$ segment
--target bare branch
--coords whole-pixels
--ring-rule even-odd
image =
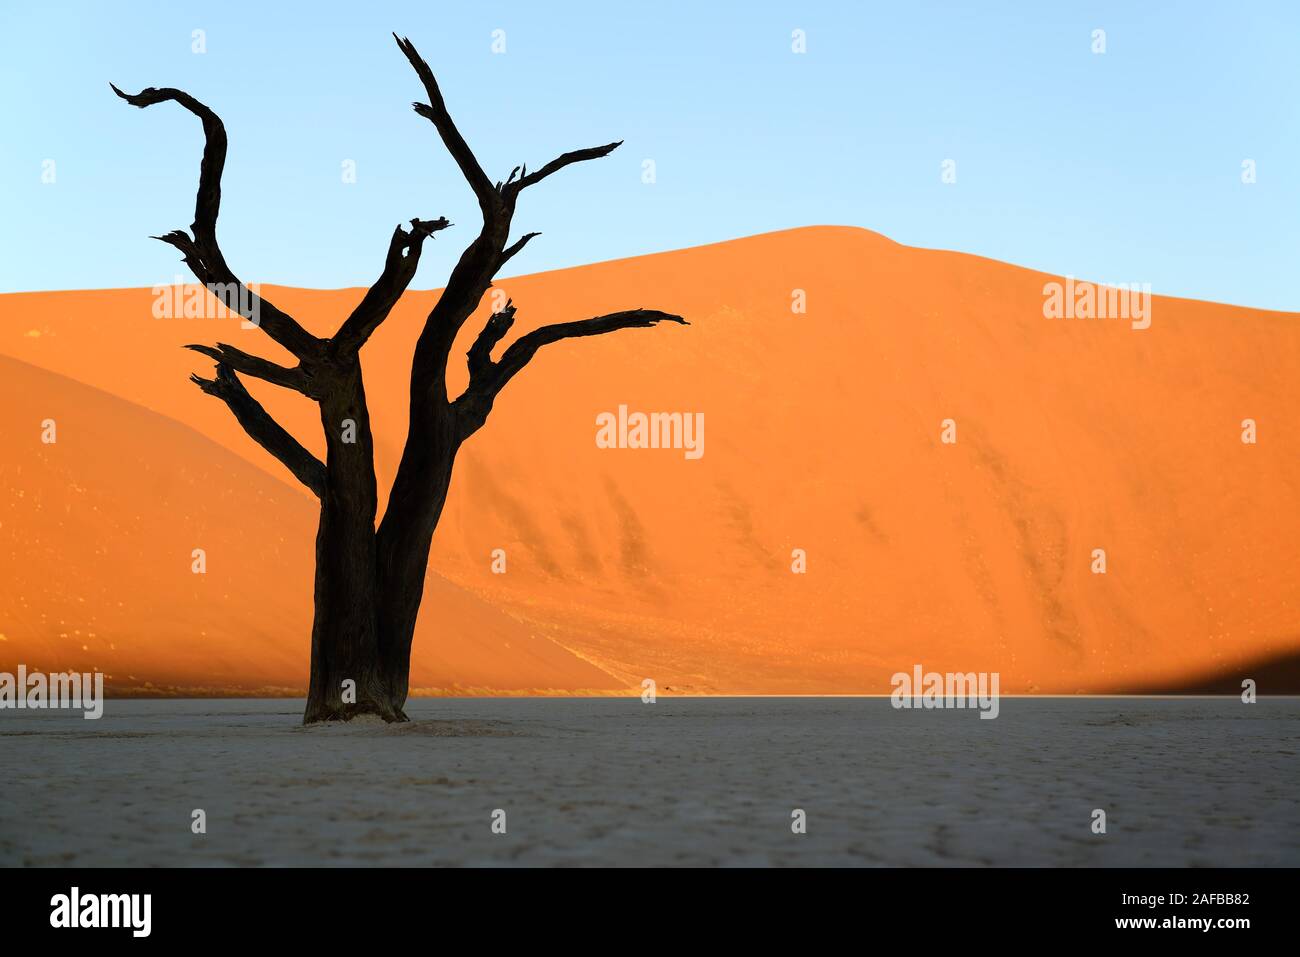
[[[142,109],[161,102],[174,101],[202,120],[205,137],[205,148],[202,160],[193,229],[195,241],[201,246],[216,245],[215,230],[220,204],[220,184],[227,148],[227,138],[223,123],[213,110],[183,91],[172,88],[147,88],[134,95],[126,94],[114,85],[110,84],[115,93],[130,104]]]
[[[223,123],[214,111],[185,92],[172,88],[147,88],[136,95],[128,94],[110,84],[116,94],[131,105],[141,108],[167,101],[174,101],[202,120],[205,138],[191,237],[181,230],[157,238],[179,249],[191,270],[229,310],[255,320],[271,338],[300,359],[317,354],[322,344],[291,317],[246,287],[226,263],[216,238],[216,224],[220,207],[221,180],[227,149],[227,138]]]
[[[543,326],[523,336],[509,347],[496,364],[494,387],[497,391],[532,358],[541,346],[567,338],[585,337],[628,328],[649,328],[666,321],[688,326],[687,320],[680,316],[656,310],[648,310],[638,308],[581,320]]]
[[[532,239],[542,234],[539,232],[531,232],[524,235],[514,243],[503,250],[499,258],[498,265],[498,270],[503,266],[520,251]]]
[[[564,339],[591,336],[628,328],[650,328],[663,321],[689,325],[681,316],[654,310],[637,309],[608,314],[588,319],[544,326],[524,335],[509,346],[498,361],[490,361],[491,349],[504,337],[513,323],[516,309],[509,302],[504,310],[491,316],[469,351],[470,382],[465,391],[453,404],[461,423],[460,438],[468,437],[482,425],[498,393],[534,356],[541,346]]]
[[[512,326],[516,310],[509,299],[501,311],[490,316],[486,324],[467,353],[468,366],[472,380],[488,374],[492,365],[491,354],[493,348],[506,334]]]
[[[200,282],[206,282],[207,268],[204,263],[202,255],[189,233],[179,230],[175,230],[164,235],[148,237],[175,246],[182,254],[183,260]]]
[[[312,395],[310,379],[301,366],[294,368],[285,367],[260,357],[249,354],[225,343],[218,343],[215,347],[198,344],[187,344],[184,348],[200,353],[237,371],[307,395]]]
[[[504,185],[503,190],[511,200],[523,189],[540,181],[569,165],[576,163],[604,157],[621,145],[622,140],[605,145],[571,151],[563,154],[532,173],[523,175],[519,179]]]
[[[333,338],[330,345],[340,355],[354,355],[388,316],[394,306],[408,287],[416,273],[424,239],[452,225],[444,216],[436,220],[412,219],[409,233],[398,225],[391,239],[383,272]]]
[[[413,107],[417,113],[433,122],[448,151],[455,160],[478,199],[486,220],[492,216],[499,200],[496,190],[456,126],[447,109],[434,74],[409,39],[397,36],[394,32],[394,39],[415,70],[425,89],[430,103],[414,103]]]
[[[191,380],[205,393],[221,399],[227,405],[247,434],[284,465],[308,488],[319,497],[323,497],[326,487],[326,467],[308,451],[267,413],[263,406],[250,395],[231,367],[223,362],[216,365],[216,377],[210,380],[191,374]]]

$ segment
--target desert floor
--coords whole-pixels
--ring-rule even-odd
[[[650,705],[636,699],[421,699],[410,702],[411,724],[302,728],[296,700],[110,700],[99,722],[68,712],[0,712],[0,864],[7,865],[1018,865],[1298,865],[1300,857],[1300,700],[1080,698],[1003,698],[997,720],[981,720],[975,711],[895,711],[887,698],[662,698]],[[1107,834],[1095,836],[1089,827],[1096,807],[1107,811]],[[807,812],[807,834],[791,833],[792,810]],[[191,833],[192,811],[206,812],[206,834]],[[492,833],[495,809],[506,811],[506,834]]]

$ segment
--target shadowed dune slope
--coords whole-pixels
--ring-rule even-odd
[[[1300,652],[1292,652],[1245,663],[1220,672],[1181,676],[1172,682],[1149,686],[1121,686],[1118,693],[1149,695],[1166,695],[1173,694],[1242,696],[1244,678],[1253,680],[1256,693],[1260,695],[1277,694],[1300,695]]]
[[[11,359],[0,357],[0,393],[3,397],[0,520],[0,670],[102,670],[116,693],[288,693],[305,690],[309,649],[315,502],[179,423],[84,385]],[[431,613],[418,634],[411,679],[416,686],[491,692],[560,689],[613,690],[621,683],[435,574],[427,582],[425,602]],[[55,443],[41,443],[42,421],[53,419]],[[207,571],[195,574],[193,550],[202,549]]]
[[[431,564],[435,571],[631,684],[653,677],[661,690],[816,693],[885,692],[894,671],[1000,671],[1003,692],[1094,692],[1170,685],[1294,651],[1300,610],[1300,425],[1300,316],[1155,296],[1150,329],[1121,320],[1044,319],[1043,284],[1055,277],[969,255],[909,248],[858,228],[820,227],[499,281],[518,308],[517,330],[639,305],[683,313],[692,325],[628,331],[548,346],[504,391],[486,427],[463,448]],[[237,481],[262,496],[253,516],[227,475],[192,488],[185,501],[195,534],[176,537],[166,574],[188,575],[189,542],[199,530],[228,537],[222,547],[289,555],[281,607],[264,604],[260,573],[247,572],[246,591],[183,579],[176,589],[208,589],[210,605],[171,604],[168,619],[114,606],[132,588],[107,561],[85,562],[85,597],[126,628],[148,626],[193,665],[231,640],[224,680],[286,681],[303,673],[312,527],[309,503],[278,483],[281,468],[241,433],[224,407],[185,381],[211,364],[178,346],[219,340],[284,360],[265,336],[227,319],[153,319],[150,289],[0,296],[0,352],[90,384],[187,424],[252,466]],[[410,293],[363,353],[383,488],[392,477],[404,433],[410,349],[436,292]],[[120,467],[140,473],[102,502],[162,532],[176,523],[152,493],[197,469],[191,433],[170,423]],[[623,405],[634,411],[704,413],[704,455],[690,460],[681,449],[599,449],[595,417]],[[362,293],[265,288],[264,293],[320,335],[333,331]],[[309,401],[254,382],[249,386],[306,445],[320,452],[319,419]],[[5,461],[30,467],[46,404],[31,394],[19,425],[7,413]],[[428,606],[419,653],[451,655],[477,628]],[[102,395],[82,406],[69,400],[59,427],[75,437],[82,414],[107,414]],[[456,346],[451,387],[464,383],[463,357],[492,297]],[[81,642],[49,631],[42,639],[70,654]],[[266,646],[232,639],[240,630],[278,636]],[[491,574],[491,551],[506,551],[508,573]],[[940,443],[943,419],[955,420],[957,443]],[[1240,441],[1245,418],[1257,422],[1258,443]],[[39,591],[19,591],[33,615],[42,611]],[[61,480],[95,488],[100,479],[87,471]],[[807,573],[791,573],[793,550],[806,551]],[[1106,550],[1106,574],[1091,572],[1094,549]],[[3,561],[21,572],[25,557],[11,545]],[[201,649],[187,635],[220,627]],[[24,494],[55,494],[43,477]]]

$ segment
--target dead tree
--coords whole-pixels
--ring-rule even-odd
[[[532,171],[517,166],[504,182],[492,183],[454,123],[431,70],[407,38],[394,37],[421,80],[429,102],[412,104],[417,113],[431,122],[477,198],[483,221],[481,231],[462,253],[418,337],[411,368],[408,434],[384,515],[377,525],[377,490],[372,435],[359,356],[361,348],[389,314],[414,277],[425,241],[450,225],[446,218],[415,220],[393,232],[381,274],[333,336],[321,339],[244,285],[227,263],[215,236],[227,139],[222,121],[212,110],[182,90],[152,87],[130,96],[113,86],[114,93],[138,108],[172,100],[201,119],[205,135],[194,221],[189,234],[177,230],[156,238],[177,248],[194,275],[230,309],[255,318],[261,329],[298,361],[284,366],[225,344],[187,346],[217,362],[213,378],[190,377],[203,392],[224,401],[245,431],[320,499],[309,688],[304,723],[374,714],[390,721],[404,721],[413,633],[422,598],[431,541],[446,499],[457,451],[484,423],[500,391],[545,345],[566,339],[686,320],[666,312],[638,309],[544,326],[517,338],[494,360],[491,353],[511,329],[516,308],[510,303],[490,317],[468,351],[469,386],[456,399],[448,398],[446,371],[454,341],[499,271],[539,233],[527,232],[511,243],[509,236],[517,202],[523,191],[570,165],[610,154],[619,142],[568,152]],[[318,402],[327,455],[322,463],[280,425],[246,389],[239,376],[250,376],[303,394]]]

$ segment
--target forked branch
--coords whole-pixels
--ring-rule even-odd
[[[529,232],[524,235],[514,243],[503,250],[499,258],[497,269],[498,271],[507,262],[523,249],[530,240],[540,235],[540,232]]]
[[[292,368],[282,366],[224,343],[217,343],[216,347],[199,344],[188,344],[184,348],[204,355],[237,371],[307,395],[312,395],[310,379],[301,366]]]
[[[417,270],[424,240],[434,234],[453,225],[444,216],[436,220],[412,219],[409,232],[399,225],[393,234],[382,273],[332,339],[330,345],[338,356],[354,355],[389,314],[408,287]]]
[[[490,360],[491,352],[513,325],[516,309],[509,301],[503,310],[491,316],[466,355],[471,378],[466,389],[453,405],[461,421],[461,438],[465,438],[481,427],[496,397],[504,387],[535,355],[542,346],[565,339],[598,335],[623,329],[652,327],[663,321],[689,325],[681,316],[655,310],[635,309],[608,314],[587,319],[543,326],[519,338],[506,349],[499,360]]]
[[[492,216],[497,200],[497,194],[490,180],[450,116],[433,72],[409,40],[394,33],[394,39],[417,73],[425,89],[429,103],[412,103],[414,110],[433,123],[446,147],[474,191],[486,218]]]
[[[503,186],[502,191],[512,200],[525,188],[535,184],[564,168],[575,163],[605,157],[621,145],[622,141],[617,141],[609,144],[566,152],[534,172],[523,175],[518,179],[512,179]]]
[[[253,398],[230,366],[223,362],[218,362],[214,379],[204,379],[197,375],[191,375],[191,380],[205,393],[221,399],[230,409],[246,433],[294,474],[302,483],[319,497],[324,497],[326,486],[326,467],[268,414],[263,406]]]

